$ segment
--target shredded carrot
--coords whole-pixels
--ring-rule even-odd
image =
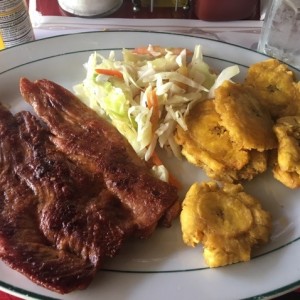
[[[182,186],[180,182],[179,182],[177,178],[176,179],[174,175],[169,172],[169,184],[173,186],[178,189],[178,190],[182,188]]]
[[[156,52],[162,54],[164,53],[165,49],[159,46],[150,46],[152,47],[146,46],[148,47],[139,47],[132,50],[132,53],[141,55],[152,54],[154,52]]]
[[[159,121],[159,106],[157,94],[155,89],[150,91],[149,91],[147,95],[147,104],[149,108],[152,108],[152,112],[151,119],[153,133],[158,127]]]
[[[118,70],[112,69],[95,69],[96,73],[105,75],[112,76],[119,78],[123,78],[123,74]]]
[[[171,174],[168,170],[169,176],[169,184],[170,184],[178,189],[181,189],[181,184],[173,174]],[[152,159],[152,163],[157,166],[163,165],[163,164],[157,153],[154,151],[151,158]]]
[[[161,160],[155,151],[154,151],[151,158],[154,165],[159,166],[163,164]]]
[[[152,112],[151,121],[154,131],[158,127],[159,119],[159,107],[158,100],[155,89],[149,92],[147,96],[147,103],[148,107],[152,107],[153,111]],[[169,172],[169,183],[178,189],[180,189],[181,185],[179,181]],[[154,151],[151,158],[152,159],[152,163],[157,166],[163,165],[163,163],[156,152]]]
[[[142,55],[151,54],[151,56],[153,52],[160,53],[161,55],[165,54],[167,50],[172,52],[173,54],[178,55],[182,52],[181,51],[185,49],[186,48],[165,48],[158,46],[150,46],[152,47],[146,46],[148,47],[139,47],[132,50],[132,53]],[[188,57],[189,56],[193,55],[193,52],[187,49],[186,49]]]

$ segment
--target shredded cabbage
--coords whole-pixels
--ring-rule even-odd
[[[239,74],[239,67],[236,65],[225,68],[221,73],[220,73],[215,82],[211,88],[208,96],[210,98],[214,98],[215,94],[215,90],[226,80],[230,80],[233,77]]]
[[[173,153],[176,157],[181,158],[180,150],[174,140],[173,134],[177,124],[186,130],[185,118],[194,104],[214,95],[214,91],[223,81],[231,78],[238,73],[238,66],[226,68],[219,76],[212,72],[208,64],[204,62],[201,46],[196,45],[193,53],[185,49],[163,48],[150,45],[146,48],[138,48],[133,50],[123,49],[122,54],[122,59],[117,59],[114,51],[111,51],[107,58],[96,52],[91,54],[85,66],[86,70],[86,77],[82,82],[74,87],[74,91],[81,100],[103,117],[107,118],[128,140],[139,156],[147,161],[150,159],[157,145]],[[167,178],[166,171],[157,167],[154,171],[161,178]],[[103,70],[111,70],[112,74],[106,74]]]

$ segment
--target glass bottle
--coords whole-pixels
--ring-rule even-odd
[[[27,6],[23,0],[1,0],[0,3],[0,50],[30,41],[34,40],[34,34],[28,11]]]

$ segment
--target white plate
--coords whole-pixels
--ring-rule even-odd
[[[273,179],[270,173],[266,173],[244,186],[246,190],[261,199],[262,205],[273,213],[273,223],[274,227],[271,242],[254,253],[254,257],[249,263],[242,263],[215,269],[208,269],[203,262],[201,246],[191,249],[183,245],[178,219],[170,229],[158,229],[148,241],[130,241],[117,257],[105,264],[104,270],[99,273],[88,289],[63,296],[46,290],[34,284],[21,275],[0,263],[0,289],[27,299],[76,299],[151,300],[170,299],[174,300],[205,299],[219,299],[270,298],[300,286],[300,198],[299,190],[291,191]],[[266,59],[263,55],[243,48],[210,40],[176,34],[145,32],[97,32],[55,37],[23,45],[0,52],[0,101],[9,104],[13,112],[28,108],[20,96],[18,86],[19,77],[25,76],[32,80],[46,78],[54,81],[72,90],[72,86],[82,80],[85,75],[83,66],[91,52],[96,50],[105,55],[111,50],[119,51],[123,48],[129,48],[149,44],[173,47],[185,47],[193,49],[196,44],[201,44],[207,61],[214,69],[219,70],[229,65],[239,64],[242,79],[248,65]],[[201,171],[186,163],[182,163],[171,159],[166,162],[172,171],[184,184],[185,188],[193,182],[208,179]],[[299,79],[299,72],[295,71]]]

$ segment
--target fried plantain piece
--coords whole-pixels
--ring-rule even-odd
[[[289,116],[285,117],[279,118],[274,126],[274,131],[278,139],[278,146],[277,159],[273,168],[274,177],[285,185],[290,188],[296,188],[300,187],[300,116]]]
[[[179,125],[175,133],[175,139],[178,144],[182,146],[182,153],[190,163],[194,164],[204,169],[208,176],[215,179],[230,182],[234,182],[240,180],[250,180],[256,175],[265,171],[267,167],[266,153],[255,153],[258,151],[250,151],[239,148],[236,143],[231,140],[229,133],[220,123],[220,116],[215,109],[215,105],[213,100],[206,100],[197,104],[190,112],[186,119],[187,129],[185,132]]]
[[[228,131],[231,139],[237,144],[240,149],[254,149],[260,151],[260,152],[271,149],[276,148],[277,142],[275,135],[272,129],[273,125],[273,122],[268,112],[260,103],[252,92],[252,90],[240,84],[229,81],[225,81],[215,92],[215,105],[216,111],[221,115],[221,123]]]
[[[271,217],[270,213],[264,210],[258,200],[243,191],[243,187],[239,184],[225,184],[221,188],[216,182],[210,181],[211,182],[195,183],[189,189],[183,202],[183,207],[180,218],[183,240],[186,245],[194,247],[197,243],[202,243],[204,250],[203,254],[205,261],[209,267],[216,267],[223,266],[243,261],[249,261],[251,258],[251,251],[254,246],[268,242],[271,231]]]
[[[268,166],[268,161],[269,155],[268,151],[260,152],[255,150],[252,150],[248,151],[250,157],[249,162],[249,163],[245,165],[242,169],[237,172],[237,178],[240,180],[251,180],[257,175],[262,173],[266,171]]]
[[[253,89],[253,92],[262,104],[267,108],[274,119],[284,116],[294,115],[300,113],[300,84],[295,81],[294,73],[284,64],[275,59],[268,59],[250,66],[245,79],[245,84]]]
[[[276,179],[287,187],[293,189],[299,188],[300,186],[300,177],[298,173],[296,172],[291,172],[283,171],[276,163],[273,168],[273,174],[275,179]]]

